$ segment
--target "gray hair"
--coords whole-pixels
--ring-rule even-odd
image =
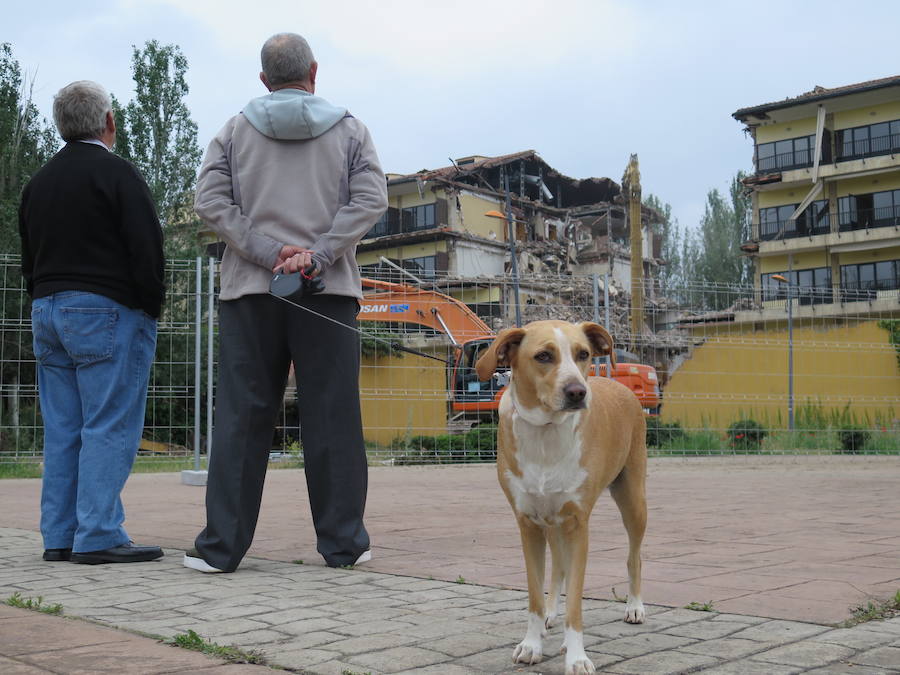
[[[93,81],[83,80],[74,82],[62,88],[56,95],[53,102],[53,118],[61,137],[66,141],[73,141],[100,138],[106,129],[106,115],[112,110],[111,99],[105,88]]]
[[[312,51],[307,42],[302,36],[294,33],[279,33],[269,38],[264,44],[261,51],[261,58],[262,70],[271,86],[275,86],[291,82],[302,82],[308,79],[311,66],[314,62],[314,57]]]

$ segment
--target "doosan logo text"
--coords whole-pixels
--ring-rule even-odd
[[[394,313],[403,313],[409,310],[409,304],[372,304],[370,305],[361,305],[360,311],[363,313],[383,313],[387,312]]]

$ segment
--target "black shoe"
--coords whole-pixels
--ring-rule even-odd
[[[138,546],[129,543],[102,550],[90,552],[72,552],[70,558],[71,562],[85,564],[122,563],[151,561],[163,557],[164,553],[159,546]]]
[[[69,561],[71,556],[72,550],[71,548],[59,548],[55,549],[45,549],[42,557],[44,561]]]

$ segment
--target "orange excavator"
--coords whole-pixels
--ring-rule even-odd
[[[461,301],[447,295],[408,285],[363,278],[362,283],[364,294],[358,319],[362,321],[371,321],[413,324],[429,328],[446,335],[454,346],[454,358],[447,364],[451,406],[453,413],[471,417],[490,417],[496,414],[506,378],[496,377],[487,382],[480,382],[475,372],[475,363],[495,337],[488,325]],[[612,377],[633,391],[648,414],[653,414],[661,403],[656,371],[652,366],[628,362],[619,362],[613,370]],[[598,369],[592,367],[592,375],[606,376],[606,364],[601,364]],[[617,349],[617,361],[620,355],[634,357]]]

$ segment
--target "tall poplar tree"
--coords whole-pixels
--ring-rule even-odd
[[[133,162],[142,173],[151,190],[166,234],[167,252],[171,255],[189,255],[196,251],[196,229],[198,221],[192,210],[196,174],[201,158],[201,151],[197,141],[197,127],[185,102],[189,89],[185,76],[188,69],[187,59],[176,44],[161,45],[157,40],[149,40],[142,49],[134,47],[131,62],[136,95],[124,106],[114,99],[114,108],[118,130],[116,148],[117,153]]]

